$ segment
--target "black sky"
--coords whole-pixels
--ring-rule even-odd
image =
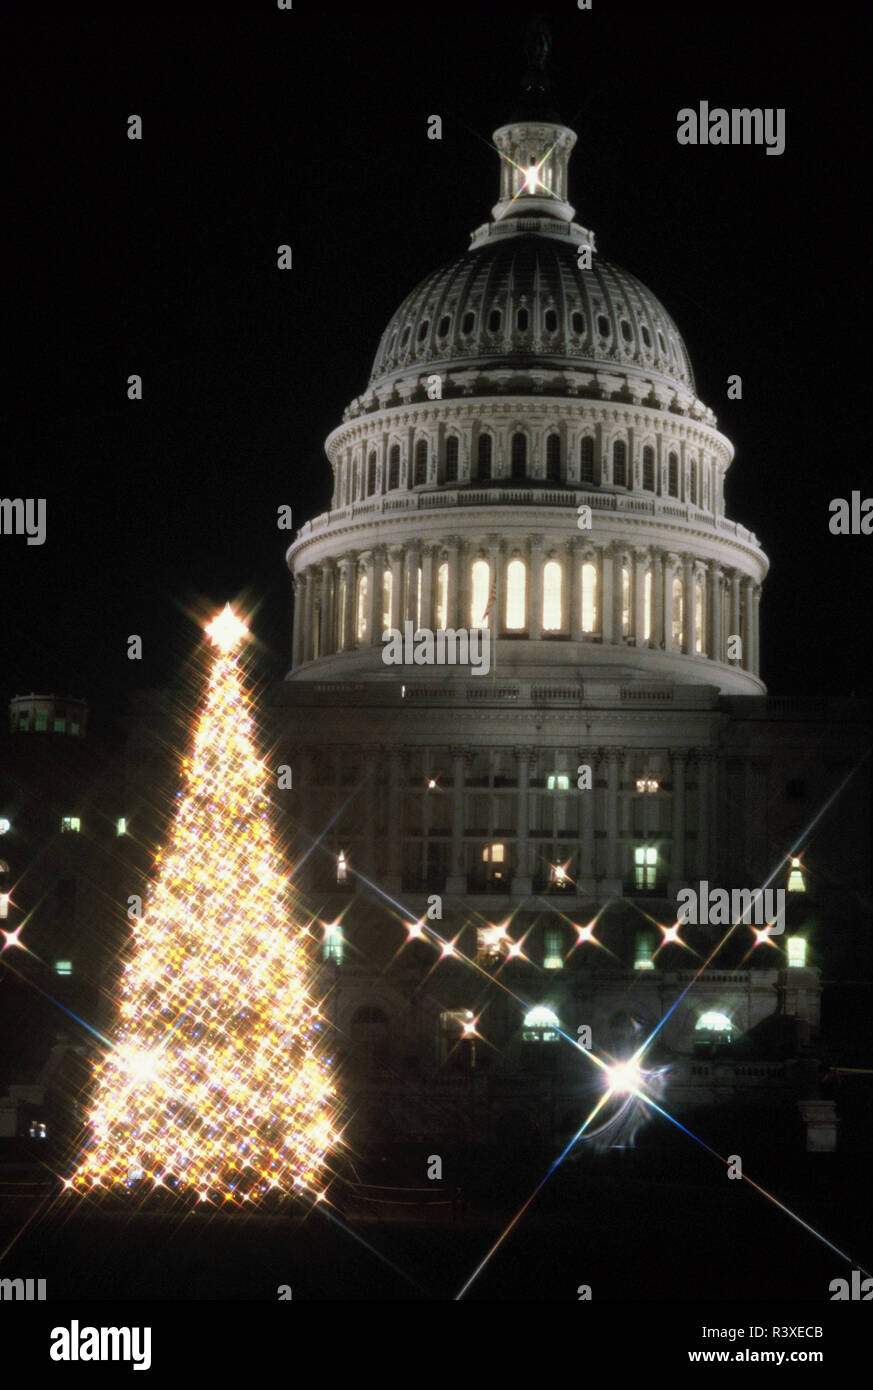
[[[263,676],[282,676],[290,664],[290,590],[275,509],[291,504],[298,524],[326,507],[331,488],[322,440],[365,385],[382,329],[404,295],[432,268],[460,253],[497,198],[498,163],[488,139],[515,107],[523,63],[518,32],[533,8],[502,4],[354,5],[294,0],[294,8],[178,4],[161,7],[24,7],[5,23],[10,109],[6,269],[13,303],[6,336],[14,351],[0,496],[47,497],[49,537],[41,548],[1,536],[2,697],[32,689],[87,695],[102,718],[122,706],[129,689],[172,682],[199,639],[191,614],[243,594],[256,604]],[[869,233],[865,214],[868,24],[848,8],[595,2],[590,14],[567,2],[539,7],[555,28],[555,104],[581,137],[571,164],[571,199],[604,255],[636,273],[665,302],[688,344],[700,393],[738,449],[727,487],[727,513],[755,531],[771,559],[762,615],[762,671],[772,693],[838,694],[870,691],[869,538],[830,536],[828,501],[857,489],[867,496]],[[756,148],[678,146],[676,112],[705,98],[713,105],[786,107],[787,149],[779,158]],[[727,374],[743,375],[743,402],[726,401]],[[293,245],[294,271],[276,270],[276,246]],[[128,374],[144,376],[144,401],[126,400]],[[144,637],[145,660],[126,660],[128,634]],[[143,142],[125,138],[130,113],[143,116]],[[444,117],[443,141],[425,138],[430,113]]]

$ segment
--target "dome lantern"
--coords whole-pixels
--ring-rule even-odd
[[[491,211],[496,222],[511,217],[545,216],[571,223],[575,210],[567,200],[568,160],[577,139],[576,133],[563,125],[542,121],[522,121],[502,126],[494,132],[493,137],[501,158],[500,200]]]

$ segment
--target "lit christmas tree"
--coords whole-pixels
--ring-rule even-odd
[[[237,656],[249,630],[228,606],[205,630],[217,650],[192,750],[182,766],[186,779],[141,921],[136,922],[132,955],[124,973],[116,1042],[97,1068],[95,1098],[90,1116],[92,1140],[68,1186],[81,1193],[125,1185],[171,1187],[235,1201],[256,1201],[269,1192],[323,1194],[326,1155],[337,1141],[335,1094],[321,1047],[321,1018],[307,991],[308,929],[289,925],[289,891],[271,831],[267,773],[253,743],[253,722]]]

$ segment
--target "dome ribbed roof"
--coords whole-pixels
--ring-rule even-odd
[[[382,336],[370,378],[371,388],[397,374],[432,368],[463,370],[477,365],[561,368],[594,366],[649,378],[655,373],[673,384],[695,391],[691,362],[675,323],[654,294],[632,274],[594,254],[592,269],[579,268],[577,247],[550,236],[516,235],[468,251],[429,275],[404,299]]]

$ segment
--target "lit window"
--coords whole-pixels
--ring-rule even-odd
[[[471,1068],[476,1066],[475,1017],[470,1009],[442,1010],[440,1016],[440,1060],[444,1063],[450,1059]]]
[[[672,582],[672,621],[671,628],[674,647],[681,647],[683,641],[684,619],[684,600],[682,580],[676,575]]]
[[[436,597],[436,623],[438,629],[446,629],[448,622],[448,562],[442,562],[437,568]]]
[[[127,819],[123,817],[117,818],[116,827],[116,834],[119,836],[124,836],[127,832]]]
[[[645,641],[651,640],[652,622],[652,601],[653,583],[651,570],[647,570],[644,579],[643,599],[644,613],[644,631],[643,636]]]
[[[393,589],[393,573],[388,567],[383,571],[382,586],[382,628],[383,632],[391,627],[392,587]]]
[[[733,1030],[733,1024],[731,1020],[726,1014],[716,1011],[707,1011],[700,1016],[695,1026],[695,1031],[703,1031],[721,1035],[722,1040],[729,1041]]]
[[[0,892],[0,920],[4,920],[8,919],[9,899],[9,894],[6,892]]]
[[[336,876],[338,884],[346,884],[348,875],[348,866],[346,857],[342,849],[337,856]]]
[[[523,630],[526,625],[526,568],[522,559],[512,559],[506,568],[506,629],[511,630]]]
[[[547,776],[547,790],[554,790],[565,791],[569,790],[569,774],[558,774],[554,773]]]
[[[81,829],[81,822],[79,817],[62,817],[62,833],[78,833]]]
[[[457,436],[452,435],[447,438],[446,445],[446,454],[445,477],[446,482],[452,482],[457,481],[458,475],[459,443]]]
[[[70,976],[72,973],[72,962],[69,960],[57,960],[54,967],[56,973],[60,976]]]
[[[502,865],[505,861],[505,846],[501,843],[496,843],[483,848],[483,861]]]
[[[654,888],[656,884],[658,857],[657,848],[649,846],[639,846],[634,849],[635,884],[638,889]]]
[[[695,583],[695,649],[698,654],[703,654],[705,643],[705,632],[704,627],[705,619],[703,579],[698,576]]]
[[[70,733],[74,736],[78,736],[80,732],[80,726],[78,722],[72,721],[70,725]]]
[[[360,642],[365,640],[367,631],[367,611],[368,579],[366,573],[361,573],[358,578],[357,591],[356,634],[356,640]]]
[[[470,626],[474,628],[485,628],[489,627],[490,577],[490,565],[484,559],[477,559],[472,566],[472,575],[470,613]]]
[[[46,711],[42,710],[38,710],[35,714],[35,720],[34,725],[35,731],[46,731],[48,726],[48,716]]]
[[[560,1028],[560,1021],[556,1014],[546,1006],[541,1005],[533,1008],[525,1015],[523,1024],[522,1039],[527,1042],[555,1042],[559,1040]]]
[[[595,565],[589,561],[582,565],[582,605],[581,624],[583,633],[594,633],[596,629],[597,613],[597,573]]]
[[[31,1121],[29,1127],[29,1138],[44,1140],[47,1136],[47,1127],[45,1122],[35,1121]]]
[[[801,937],[789,937],[786,941],[788,957],[788,963],[789,967],[806,967],[806,960],[807,944],[805,939]]]
[[[635,786],[637,792],[650,794],[658,791],[660,786],[658,779],[648,776],[636,779]]]
[[[53,721],[53,732],[65,733],[66,729],[66,722],[65,718],[55,718]]]
[[[787,890],[791,892],[805,892],[805,882],[799,858],[792,858],[791,863],[791,867],[788,880]]]
[[[323,942],[323,962],[339,965],[342,964],[344,944],[343,929],[339,923],[333,923],[325,926]]]
[[[622,628],[622,634],[625,638],[630,635],[631,629],[631,585],[630,570],[628,566],[622,566],[621,575]]]
[[[502,925],[477,928],[477,962],[481,965],[495,965],[500,963],[505,939],[505,929]]]
[[[572,886],[572,880],[569,875],[567,869],[567,863],[562,864],[561,863],[550,866],[550,879],[552,886],[561,889],[565,889]]]
[[[549,560],[543,568],[543,607],[542,618],[543,632],[560,631],[563,625],[562,616],[562,567],[557,561]]]
[[[0,834],[5,834],[9,832],[11,828],[11,823],[9,819],[5,818],[0,818]]]
[[[642,932],[637,934],[635,949],[634,970],[649,970],[654,969],[653,952],[653,939],[650,933]]]
[[[544,933],[544,968],[553,970],[563,968],[564,962],[562,951],[562,936],[560,930],[550,929]]]

